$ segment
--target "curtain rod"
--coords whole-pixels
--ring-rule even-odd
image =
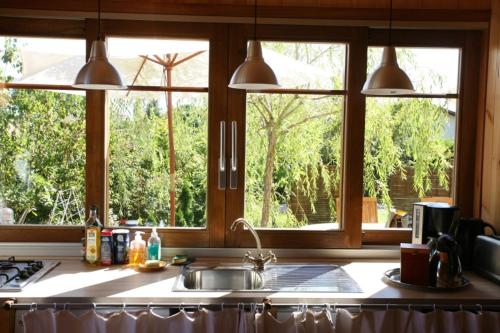
[[[17,303],[11,299],[5,301],[3,305],[4,309],[11,310],[56,309],[54,310],[73,309],[120,308],[124,309],[129,308],[142,308],[146,309],[153,308],[182,309],[198,309],[202,308],[218,310],[226,308],[259,309],[263,308],[265,304],[255,303],[56,303]],[[270,307],[280,309],[310,309],[327,308],[332,310],[352,308],[361,310],[365,309],[382,310],[387,309],[428,310],[460,310],[481,311],[485,310],[500,311],[500,304],[425,304],[403,303],[365,304],[328,303],[316,304],[308,304],[304,303],[294,304],[285,304],[272,304]]]

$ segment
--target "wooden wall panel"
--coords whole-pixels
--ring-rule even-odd
[[[486,97],[486,108],[484,120],[484,137],[482,191],[481,217],[485,220],[496,225],[500,229],[500,0],[492,0],[492,12],[490,29],[489,52]]]
[[[474,194],[475,192],[473,207],[473,216],[481,217],[482,191],[483,164],[484,144],[485,117],[486,89],[487,68],[488,58],[488,44],[489,36],[488,31],[483,31],[481,34],[481,38],[480,67],[478,89],[478,100],[476,108],[477,117],[476,132],[476,155],[475,159],[476,163],[474,170],[475,174],[474,179]]]
[[[387,19],[390,0],[340,0],[336,1],[328,0],[260,0],[258,4],[261,17],[314,18],[357,19]],[[102,2],[102,12],[156,14],[165,15],[229,16],[239,17],[253,16],[253,1],[241,0],[172,0],[165,1],[151,0],[136,1],[131,0],[108,0]],[[457,12],[478,11],[487,12],[490,8],[490,0],[393,0],[394,18],[398,20],[398,10],[409,11],[419,19],[429,20],[437,15],[447,20],[457,14],[446,10]],[[53,0],[49,1],[27,0],[0,0],[0,8],[27,9],[39,10],[62,11],[96,12],[97,0],[86,1],[74,0]],[[469,16],[459,15],[459,19],[467,21],[476,20],[477,13]],[[430,15],[419,15],[419,10]],[[487,20],[486,16],[482,15],[483,20]]]

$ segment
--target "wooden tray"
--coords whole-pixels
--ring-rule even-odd
[[[415,285],[401,282],[400,272],[400,268],[397,268],[386,271],[384,274],[384,278],[390,283],[396,286],[406,288],[425,291],[432,291],[436,292],[443,291],[449,291],[461,289],[470,285],[470,281],[466,278],[462,276],[460,285],[453,287],[447,287],[425,286]]]

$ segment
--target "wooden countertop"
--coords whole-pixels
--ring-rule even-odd
[[[171,292],[176,276],[181,272],[179,267],[171,266],[162,272],[140,273],[131,268],[120,266],[94,266],[85,264],[76,259],[63,258],[57,267],[37,282],[29,285],[20,292],[0,292],[0,299],[16,298],[18,303],[85,303],[89,302],[102,303],[237,303],[261,302],[263,297],[270,297],[274,303],[289,303],[293,304],[304,303],[313,304],[358,303],[458,304],[500,304],[500,286],[497,285],[470,272],[466,272],[466,276],[472,284],[464,289],[451,292],[428,292],[399,288],[386,284],[381,277],[385,271],[399,266],[399,262],[393,261],[348,261],[308,260],[308,262],[325,262],[341,264],[359,285],[363,291],[362,293],[313,293],[291,292],[195,292]],[[224,264],[242,265],[238,259],[227,260],[205,259],[201,258],[193,266]],[[279,262],[288,262],[282,258]]]

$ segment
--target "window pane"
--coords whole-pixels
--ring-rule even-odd
[[[110,191],[110,221],[112,225],[118,225],[120,219],[138,221],[139,225],[174,226],[172,219],[172,201],[170,197],[170,187],[174,187],[175,227],[206,227],[206,219],[208,107],[208,95],[203,93],[172,93],[173,137],[173,155],[170,149],[171,145],[168,128],[167,101],[165,93],[155,92],[130,92],[110,91],[108,100],[111,116],[109,187]],[[172,158],[175,165],[175,174],[171,174],[169,165]]]
[[[247,94],[246,167],[245,217],[256,227],[273,228],[338,229],[337,212],[341,171],[341,154],[343,97],[333,96],[271,94]]]
[[[120,72],[125,83],[129,85],[163,86],[169,84],[168,73],[171,74],[170,86],[208,87],[208,78],[209,42],[203,40],[124,38],[111,37],[107,39],[110,60]]]
[[[4,223],[55,224],[78,224],[84,222],[85,182],[85,97],[80,95],[40,90],[10,89],[0,92],[0,211],[3,207]],[[9,212],[8,208],[13,210],[13,215]]]
[[[62,92],[43,90],[19,89],[5,89],[0,92],[0,223],[33,224],[79,224],[84,222],[85,180],[85,98],[83,92]],[[74,80],[73,67],[83,65],[83,57],[78,56],[85,51],[85,41],[41,38],[20,38],[0,37],[0,81],[29,82],[55,84],[66,84]]]
[[[346,48],[345,44],[321,43],[273,42],[262,42],[263,54],[265,60],[273,70],[276,75],[280,85],[284,88],[323,89],[333,90],[334,89],[344,89],[344,81]]]
[[[8,59],[4,58],[2,62],[3,72],[3,76],[2,80],[20,83],[67,85],[73,84],[76,76],[81,67],[85,64],[85,40],[52,38],[0,37],[0,53],[7,55]]]
[[[433,93],[437,94],[458,93],[458,78],[460,58],[460,49],[444,48],[396,48],[399,66],[407,73],[418,93]],[[379,47],[368,47],[368,74],[371,74],[380,64],[383,48]]]
[[[451,203],[452,197],[455,148],[456,100],[404,98],[367,98],[365,130],[363,222],[363,228],[368,229],[391,227],[410,227],[414,201],[431,200]]]

